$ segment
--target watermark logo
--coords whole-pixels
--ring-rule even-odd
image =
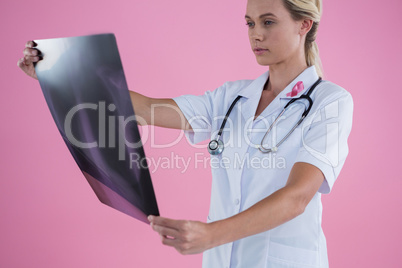
[[[159,169],[176,168],[184,172],[191,167],[197,168],[201,167],[222,168],[234,167],[263,168],[286,168],[286,161],[285,156],[272,153],[264,155],[259,154],[252,157],[248,154],[235,154],[228,157],[224,155],[219,158],[209,157],[205,159],[196,153],[193,157],[185,157],[173,154],[167,157],[140,159],[141,152],[137,150],[150,141],[150,148],[172,148],[184,139],[184,131],[177,131],[177,135],[172,141],[157,144],[155,140],[155,129],[154,124],[158,123],[157,115],[162,116],[155,111],[161,107],[171,109],[177,113],[176,121],[179,117],[181,129],[187,124],[194,126],[205,126],[191,130],[197,135],[215,138],[217,135],[224,116],[220,115],[213,118],[201,115],[186,119],[181,111],[175,106],[167,104],[152,105],[148,119],[135,115],[127,117],[116,115],[116,106],[112,103],[99,102],[78,104],[69,110],[64,121],[64,130],[67,138],[72,145],[82,149],[101,148],[117,148],[119,160],[125,161],[129,156],[130,168],[148,167],[154,172]],[[335,101],[309,115],[300,126],[301,134],[291,140],[292,136],[287,139],[296,145],[301,142],[303,148],[316,158],[332,166],[337,166],[339,162],[339,101]],[[270,127],[276,116],[260,118],[259,123],[254,125],[254,117],[246,119],[239,110],[243,108],[240,103],[228,118],[223,133],[225,148],[249,146],[256,148],[262,144],[269,147],[275,146],[283,137],[284,132],[277,136],[277,125],[273,126],[266,140],[261,139]],[[82,120],[88,118],[89,113],[98,120],[96,125],[98,129],[90,129],[91,137],[75,134],[72,127],[74,120]],[[141,137],[134,137],[127,129],[128,124],[146,125],[152,123],[147,127],[142,129]],[[285,113],[277,122],[283,126],[288,126],[289,132],[294,125],[286,123],[289,117]],[[205,144],[189,144],[195,148],[206,148]],[[127,153],[128,148],[133,149]]]

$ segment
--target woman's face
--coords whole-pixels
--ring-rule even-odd
[[[304,53],[303,47],[305,43],[300,34],[302,22],[297,22],[293,20],[290,14],[283,5],[282,0],[248,0],[245,18],[247,24],[249,28],[248,32],[251,47],[256,56],[257,62],[261,65],[273,65],[291,61],[294,58],[300,57],[300,53]],[[261,48],[261,51],[254,49]]]

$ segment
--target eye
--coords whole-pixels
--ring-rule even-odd
[[[246,22],[246,24],[249,28],[250,27],[254,26],[254,23],[250,22]]]
[[[273,21],[267,20],[265,22],[264,20],[264,25],[268,26],[274,23]],[[248,26],[250,28],[254,26],[254,23],[252,22],[246,22],[246,26]]]

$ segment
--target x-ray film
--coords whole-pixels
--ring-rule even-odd
[[[40,40],[34,40],[44,59],[36,64],[35,69],[45,98],[54,120],[70,152],[93,190],[101,202],[146,223],[148,214],[159,215],[156,199],[135,116],[123,70],[114,34],[101,34],[97,35]]]

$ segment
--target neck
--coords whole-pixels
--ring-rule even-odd
[[[264,87],[269,91],[273,91],[274,95],[276,96],[299,75],[308,67],[305,61],[304,56],[297,60],[293,60],[269,66],[269,78],[268,82]]]

